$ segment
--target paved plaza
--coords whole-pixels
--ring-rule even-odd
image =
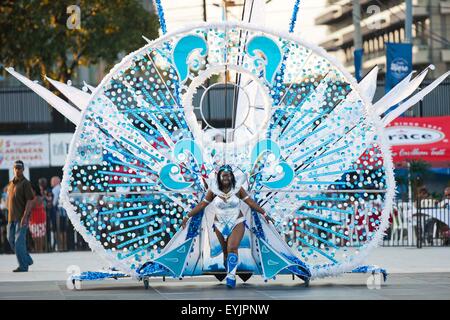
[[[0,299],[110,299],[150,299],[154,300],[177,299],[232,299],[236,300],[309,299],[325,300],[350,299],[384,300],[397,299],[450,299],[450,248],[377,248],[366,262],[388,269],[388,282],[379,284],[379,277],[365,274],[346,274],[340,277],[313,280],[307,289],[300,280],[294,280],[289,276],[278,276],[276,280],[264,283],[259,276],[252,277],[247,283],[238,282],[236,290],[228,290],[223,282],[219,283],[214,277],[206,276],[180,280],[155,278],[150,280],[150,288],[145,290],[142,283],[131,279],[110,280],[83,282],[80,290],[67,289],[66,280],[71,270],[96,271],[108,265],[92,252],[76,252],[41,254],[33,254],[34,264],[28,273],[11,273],[16,263],[14,255],[0,255]]]

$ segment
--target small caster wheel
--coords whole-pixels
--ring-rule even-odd
[[[305,287],[309,287],[310,285],[310,278],[306,278],[304,279],[305,283]]]
[[[145,290],[148,290],[149,288],[149,280],[148,279],[144,279],[143,281]]]
[[[72,283],[73,285],[72,290],[80,290],[81,288],[81,281],[79,280],[72,279]]]

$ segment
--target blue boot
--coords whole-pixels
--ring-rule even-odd
[[[236,284],[236,273],[238,262],[238,255],[234,253],[230,253],[228,254],[227,263],[227,272],[226,283],[227,287],[231,288],[235,288]]]

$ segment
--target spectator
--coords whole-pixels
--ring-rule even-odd
[[[438,204],[438,207],[443,208],[449,208],[450,206],[450,187],[446,187],[444,191],[444,197],[442,201]]]
[[[54,246],[56,231],[56,217],[54,220],[52,216],[53,198],[52,190],[48,186],[48,182],[46,178],[42,177],[38,181],[40,191],[44,203],[44,207],[46,212],[46,228],[47,232],[46,237],[46,243],[47,241],[46,247],[47,249],[51,248],[54,251]]]
[[[46,248],[46,214],[43,197],[42,197],[40,189],[37,185],[32,185],[33,189],[34,197],[32,206],[29,226],[32,238],[33,238],[34,248],[36,252],[43,252]]]
[[[14,161],[14,178],[8,183],[8,199],[7,203],[8,211],[8,224],[7,228],[8,240],[12,249],[16,254],[19,265],[13,272],[27,272],[30,265],[34,263],[28,252],[26,243],[28,227],[28,223],[33,197],[33,193],[31,183],[23,176],[24,164],[21,160]]]
[[[9,246],[7,243],[7,220],[8,215],[7,206],[7,186],[5,186],[2,191],[0,203],[0,252],[3,253],[7,253],[9,250]]]
[[[425,187],[421,187],[418,192],[418,196],[420,200],[420,207],[423,208],[431,208],[435,207],[435,202],[430,195],[428,191]]]
[[[57,251],[67,251],[67,216],[65,210],[60,206],[59,202],[60,190],[61,192],[60,178],[56,176],[51,178],[51,182],[53,198],[53,215],[56,219],[57,241]]]

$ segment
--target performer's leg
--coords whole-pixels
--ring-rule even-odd
[[[227,242],[224,238],[220,231],[216,228],[214,228],[215,233],[217,237],[222,248],[223,254],[225,270],[227,268],[226,264],[227,258]]]
[[[227,249],[228,253],[232,252],[236,254],[237,256],[238,252],[238,249],[241,241],[244,235],[245,229],[244,223],[241,222],[236,225],[228,239],[227,244]]]
[[[227,286],[233,288],[235,287],[236,281],[236,274],[238,263],[238,249],[241,241],[245,232],[245,228],[243,223],[238,223],[234,228],[231,234],[228,239],[227,244],[228,259],[227,260]]]

